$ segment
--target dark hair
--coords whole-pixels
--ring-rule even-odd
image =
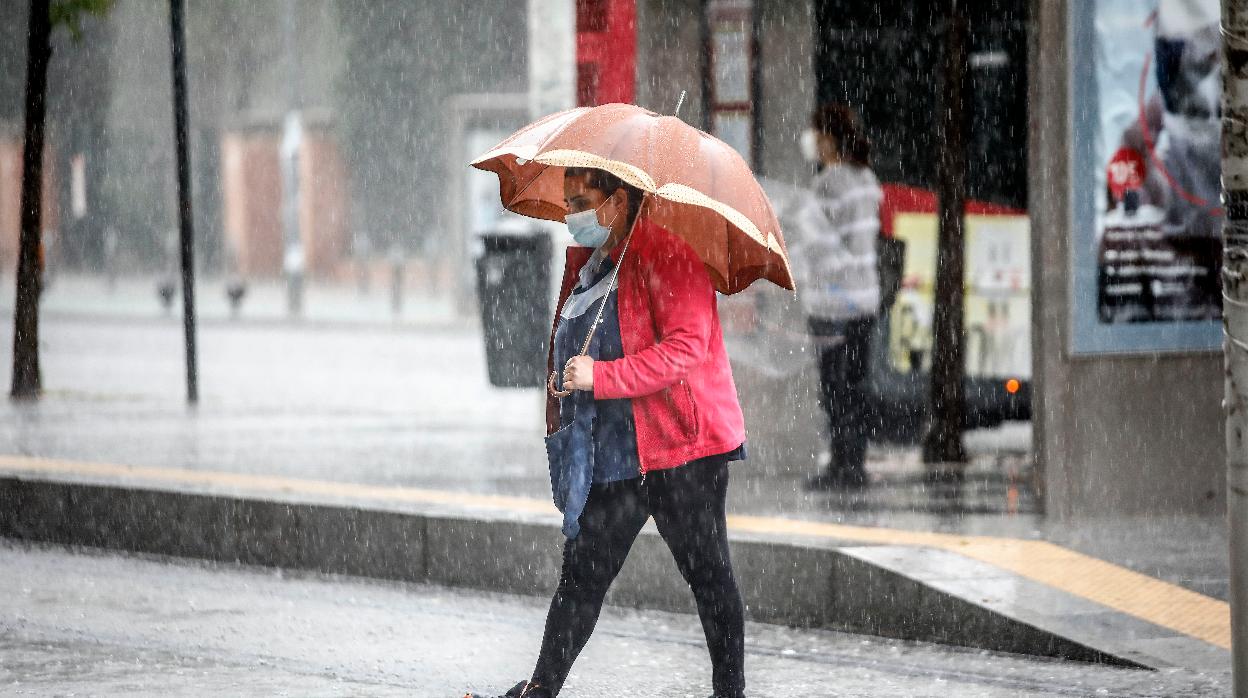
[[[624,189],[626,194],[627,227],[631,227],[638,214],[644,198],[644,191],[625,182],[614,174],[602,169],[585,167],[568,167],[564,174],[565,178],[582,176],[586,177],[589,186],[602,192],[605,198],[611,196],[617,189]]]
[[[835,139],[840,157],[854,164],[865,167],[869,166],[870,154],[870,141],[862,130],[857,116],[853,110],[843,104],[833,103],[826,103],[819,106],[811,116],[811,128]]]

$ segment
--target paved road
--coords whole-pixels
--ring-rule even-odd
[[[544,618],[544,600],[311,575],[293,576],[269,570],[124,557],[52,547],[28,547],[0,542],[0,629],[0,693],[7,695],[189,696],[210,695],[400,695],[457,697],[464,691],[506,687],[529,671]],[[961,697],[1076,696],[1219,696],[1227,692],[1227,676],[1201,676],[1186,671],[1150,672],[1005,656],[823,631],[803,631],[751,623],[747,630],[747,662],[752,696],[957,696]],[[608,608],[564,695],[699,698],[708,694],[708,664],[696,617]]]

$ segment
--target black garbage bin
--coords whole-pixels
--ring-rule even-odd
[[[523,234],[488,233],[480,235],[482,253],[476,262],[477,290],[490,384],[499,387],[539,387],[545,384],[547,349],[551,321],[548,297],[550,284],[549,265],[551,250],[550,235],[544,231]]]

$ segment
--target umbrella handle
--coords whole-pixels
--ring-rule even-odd
[[[572,395],[573,391],[568,390],[562,391],[556,389],[555,386],[556,371],[552,371],[548,377],[547,384],[548,393],[552,396],[560,398],[566,397]]]

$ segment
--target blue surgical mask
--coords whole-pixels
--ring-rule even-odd
[[[565,222],[576,243],[583,246],[596,248],[605,243],[611,232],[610,227],[602,225],[597,218],[597,209],[565,215]]]

